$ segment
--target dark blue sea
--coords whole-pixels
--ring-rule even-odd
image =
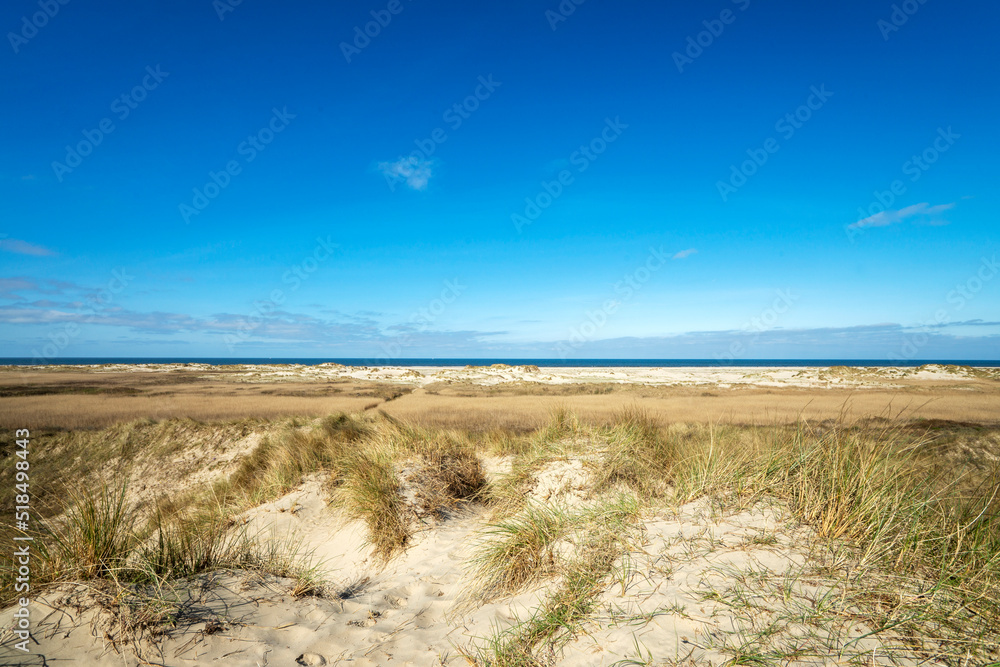
[[[50,359],[47,363],[58,365],[125,364],[172,364],[195,363],[215,365],[288,364],[315,365],[334,363],[352,366],[378,366],[385,365],[408,367],[437,366],[486,366],[494,364],[523,365],[535,365],[541,367],[649,367],[653,368],[730,366],[734,367],[863,366],[887,367],[894,366],[914,367],[926,364],[959,365],[975,367],[1000,367],[1000,360],[956,360],[928,359],[901,361],[892,361],[884,359],[764,359],[742,360],[686,359],[530,359],[476,358],[399,358],[386,364],[384,360],[356,358],[216,358],[176,357],[165,358],[147,357],[66,357]],[[29,358],[14,358],[0,357],[0,365],[33,365],[39,363]]]

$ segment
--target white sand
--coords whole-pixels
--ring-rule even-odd
[[[913,368],[887,367],[830,368],[826,367],[739,367],[713,366],[657,368],[639,367],[554,367],[512,366],[498,364],[490,367],[461,368],[457,367],[350,367],[331,365],[283,367],[254,367],[244,372],[246,377],[255,381],[271,379],[313,379],[348,378],[424,386],[436,383],[467,383],[486,386],[509,383],[568,384],[595,383],[643,384],[654,386],[677,385],[711,385],[723,387],[745,385],[770,387],[899,386],[895,381],[904,380],[939,381],[971,381],[983,375],[1000,377],[1000,372],[995,369],[968,369],[963,367],[930,365]]]
[[[593,383],[630,383],[654,386],[687,386],[710,385],[722,387],[741,386],[784,387],[897,387],[912,381],[959,383],[982,379],[1000,379],[1000,369],[931,364],[917,367],[834,367],[812,366],[790,367],[736,367],[720,365],[664,368],[638,367],[549,367],[496,365],[471,367],[428,366],[423,367],[375,366],[347,366],[329,363],[317,365],[292,364],[219,366],[215,367],[204,364],[147,364],[143,365],[111,364],[80,366],[36,366],[23,368],[39,370],[87,370],[100,373],[141,372],[152,373],[225,371],[227,378],[245,382],[326,381],[338,379],[349,379],[401,384],[421,387],[437,383],[465,383],[479,385],[526,383],[555,384]],[[219,375],[206,375],[204,379],[220,379]]]
[[[33,659],[14,663],[6,635],[0,648],[1,664],[49,664],[127,665],[152,664],[183,665],[468,665],[462,651],[475,652],[493,634],[530,617],[558,582],[548,582],[514,597],[469,608],[467,561],[487,517],[483,508],[467,507],[442,520],[428,520],[406,551],[382,567],[364,544],[365,526],[346,520],[326,502],[322,477],[315,476],[284,497],[251,510],[243,517],[249,528],[269,540],[294,541],[324,563],[335,594],[326,598],[295,598],[290,592],[293,581],[238,572],[222,572],[174,584],[183,609],[176,626],[168,629],[157,645],[145,640],[137,647],[147,664],[126,648],[121,655],[112,648],[107,620],[98,613],[85,586],[69,586],[45,595],[33,605],[36,645]],[[811,532],[788,521],[779,508],[763,506],[721,514],[705,499],[683,506],[673,515],[662,512],[644,517],[631,550],[619,560],[618,573],[608,578],[595,616],[551,664],[579,667],[653,658],[659,663],[687,658],[702,664],[721,664],[744,637],[769,625],[778,628],[767,642],[787,648],[795,641],[830,659],[805,658],[798,664],[837,663],[836,652],[857,639],[852,649],[874,655],[876,664],[887,664],[885,642],[877,636],[861,638],[868,630],[843,609],[836,624],[809,624],[809,613],[822,603],[837,606],[837,591],[815,574],[815,556],[809,553]],[[585,503],[589,476],[583,459],[568,458],[550,463],[537,474],[533,499],[566,505]],[[491,460],[484,466],[494,474],[503,474],[510,460]],[[13,611],[0,612],[0,627],[10,628]],[[733,601],[745,598],[754,603],[747,609]]]

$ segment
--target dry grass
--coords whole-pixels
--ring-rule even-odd
[[[563,407],[577,415],[581,422],[590,425],[606,423],[623,410],[637,405],[659,422],[744,424],[767,423],[795,423],[803,419],[811,421],[840,420],[854,421],[870,415],[903,410],[906,418],[941,419],[996,425],[998,397],[995,391],[978,393],[948,388],[929,388],[911,392],[896,390],[852,391],[833,389],[777,388],[772,390],[744,388],[725,390],[713,388],[713,395],[705,396],[703,390],[693,391],[689,388],[663,388],[660,396],[638,397],[625,392],[602,395],[464,397],[415,393],[396,400],[384,407],[385,411],[400,420],[427,428],[476,431],[505,430],[525,433],[543,427],[554,409]]]
[[[636,533],[640,513],[638,501],[631,495],[617,495],[587,509],[570,514],[559,510],[530,508],[523,519],[491,527],[474,563],[481,583],[485,585],[480,594],[492,597],[511,595],[532,581],[546,574],[560,576],[560,584],[552,590],[532,616],[508,630],[496,632],[480,650],[464,653],[470,662],[493,667],[534,667],[549,664],[559,647],[583,631],[583,626],[590,620],[598,598],[608,585],[608,579]],[[576,531],[572,556],[556,559],[548,551],[554,541],[568,530]],[[503,578],[496,580],[496,572],[503,573]]]
[[[185,418],[201,421],[213,421],[248,418],[275,420],[293,416],[315,418],[337,412],[358,412],[373,403],[370,398],[348,396],[323,398],[256,395],[176,395],[116,397],[69,395],[2,398],[1,429],[23,428],[25,424],[38,428],[73,430],[103,428],[116,423],[140,419],[167,420]]]
[[[233,475],[216,485],[213,493],[229,511],[241,510],[280,496],[300,484],[305,474],[320,472],[328,474],[332,501],[345,510],[347,516],[364,522],[368,530],[368,539],[380,559],[387,560],[406,546],[415,520],[425,515],[439,514],[449,508],[478,499],[486,484],[479,459],[469,441],[460,434],[427,432],[404,425],[383,414],[371,413],[364,415],[333,415],[311,425],[289,426],[264,440],[256,450],[244,459]],[[408,481],[413,497],[408,503],[402,494],[404,481]],[[409,472],[407,480],[400,478],[404,470]]]
[[[604,430],[604,437],[608,443],[595,479],[596,489],[603,490],[623,484],[636,489],[647,497],[662,496],[667,489],[671,468],[677,464],[680,454],[678,445],[670,435],[662,432],[647,412],[635,406],[629,406],[615,416],[610,426]]]
[[[48,517],[64,512],[64,499],[78,486],[95,486],[130,477],[135,481],[132,490],[144,484],[171,484],[172,496],[179,493],[178,483],[189,473],[204,471],[207,458],[255,433],[265,432],[274,426],[256,419],[219,423],[201,423],[183,419],[162,422],[143,420],[121,423],[96,431],[32,431],[31,470],[33,516]],[[10,459],[0,458],[0,484],[13,488],[15,469]],[[0,493],[0,511],[12,515],[14,508],[14,496]],[[198,456],[189,456],[182,462],[177,458],[186,451],[198,451]],[[13,456],[13,448],[0,452],[0,457]]]
[[[519,513],[505,520],[489,525],[482,533],[481,542],[472,561],[472,574],[477,587],[473,598],[486,602],[516,594],[529,585],[556,573],[557,565],[553,547],[572,525],[574,519],[565,509],[548,505],[531,504]]]
[[[802,418],[814,421],[859,417],[909,407],[908,417],[996,424],[997,383],[986,378],[958,385],[904,380],[906,386],[855,390],[745,387],[723,388],[594,384],[549,385],[517,383],[489,386],[458,383],[413,390],[409,386],[348,379],[262,378],[247,375],[253,370],[243,367],[218,367],[211,370],[177,370],[169,372],[96,372],[85,370],[50,369],[26,371],[0,367],[0,428],[92,429],[130,420],[189,418],[204,421],[256,418],[272,420],[295,416],[314,418],[339,412],[353,413],[377,407],[408,423],[428,428],[481,432],[499,430],[525,433],[544,426],[551,411],[562,404],[587,424],[601,424],[632,404],[642,407],[658,421],[714,423],[793,423]]]
[[[996,433],[975,427],[987,452],[958,461],[940,456],[942,447],[958,440],[968,447],[970,427],[937,423],[921,426],[877,419],[848,424],[741,427],[726,425],[659,425],[640,409],[631,407],[597,430],[578,426],[572,444],[583,454],[591,442],[598,445],[591,469],[595,492],[627,489],[650,502],[678,506],[705,495],[732,507],[747,507],[763,499],[784,503],[828,547],[814,545],[818,552],[849,553],[849,567],[831,566],[831,590],[840,590],[871,628],[904,638],[914,650],[950,663],[953,656],[968,657],[997,644],[1000,620],[1000,460],[990,455]],[[509,595],[545,578],[562,577],[562,586],[531,616],[466,654],[479,665],[544,665],[562,639],[582,631],[599,584],[604,561],[559,559],[554,548],[580,520],[555,507],[527,505],[519,514],[507,515],[487,529],[473,566],[483,599]],[[566,421],[559,419],[532,439],[535,448],[521,454],[505,484],[523,489],[541,461],[566,455],[553,450],[545,434],[559,431]],[[795,657],[778,650],[768,634],[781,631],[774,626],[720,647],[737,662]],[[736,585],[727,595],[734,614],[751,613],[755,598]],[[824,612],[820,607],[811,612],[822,627]],[[580,439],[580,428],[592,437]]]
[[[194,514],[156,512],[151,516],[139,506],[130,503],[127,483],[114,486],[102,484],[95,488],[77,489],[64,501],[62,513],[54,518],[38,521],[29,533],[33,537],[32,590],[42,590],[54,584],[91,581],[97,589],[110,593],[108,599],[117,603],[134,597],[140,590],[163,589],[173,580],[225,568],[243,569],[284,576],[301,576],[310,581],[313,571],[290,544],[280,551],[273,545],[265,545],[232,524],[219,507],[203,507]],[[16,598],[15,583],[16,564],[10,554],[0,555],[0,600],[6,605]]]
[[[363,421],[341,413],[324,419],[316,426],[299,426],[296,422],[265,438],[257,449],[242,460],[239,467],[230,478],[217,485],[216,494],[223,497],[228,505],[235,503],[243,507],[255,505],[280,496],[298,485],[305,474],[325,470],[333,470],[342,465],[353,449],[353,444],[370,432],[370,426]]]
[[[422,465],[418,473],[440,489],[439,496],[445,499],[429,509],[435,511],[439,508],[454,501],[471,501],[478,500],[486,487],[486,481],[479,458],[471,446],[449,439],[442,443],[437,443],[426,452],[421,454]]]
[[[57,432],[33,440],[32,476],[33,506],[39,510],[31,519],[37,529],[35,547],[40,559],[33,563],[32,582],[34,587],[74,581],[93,581],[120,591],[106,599],[119,601],[131,598],[137,586],[162,585],[174,579],[223,568],[238,568],[297,578],[303,591],[316,589],[315,574],[292,545],[262,544],[233,524],[232,517],[247,507],[279,495],[298,484],[304,474],[338,465],[349,453],[349,446],[367,431],[364,421],[340,414],[305,428],[291,422],[280,426],[237,464],[232,474],[215,484],[179,493],[169,488],[158,489],[161,494],[152,504],[139,499],[128,486],[129,478],[150,480],[142,474],[192,446],[204,456],[206,443],[218,438],[204,438],[205,433],[236,439],[262,427],[258,421],[202,425],[188,420],[164,422],[141,421],[120,424],[101,431]],[[5,602],[12,598],[14,564],[9,555],[0,557],[0,596]],[[5,465],[0,477],[9,473]]]
[[[749,428],[732,427],[653,431],[640,438],[626,438],[605,457],[605,468],[619,468],[621,459],[634,460],[629,452],[638,446],[647,470],[663,466],[679,503],[705,494],[733,503],[749,503],[762,497],[781,499],[806,524],[830,544],[849,544],[854,550],[856,572],[869,572],[875,581],[889,572],[911,583],[914,589],[937,591],[933,602],[914,610],[908,628],[917,636],[933,627],[949,629],[948,637],[1000,627],[1000,461],[984,468],[958,466],[933,454],[938,435],[878,419],[855,425],[815,429],[804,425]],[[949,607],[971,610],[958,619],[941,612]],[[637,491],[649,488],[641,476],[635,481],[625,478]],[[613,427],[633,429],[631,418]],[[662,438],[672,439],[673,447],[663,448]],[[656,452],[669,452],[660,460]]]
[[[455,505],[475,501],[482,494],[486,484],[479,459],[468,441],[458,434],[425,432],[402,424],[384,415],[367,417],[368,434],[332,473],[331,482],[335,489],[334,502],[344,508],[349,516],[364,522],[368,530],[368,540],[379,558],[386,561],[407,545],[416,521],[425,516],[438,515]],[[403,498],[405,484],[409,498]]]
[[[311,381],[304,378],[292,378],[263,380],[246,377],[247,369],[243,367],[220,367],[210,370],[180,370],[168,372],[97,372],[92,370],[38,369],[29,371],[0,367],[0,428],[19,428],[76,430],[105,428],[114,424],[142,419],[165,420],[185,418],[201,421],[213,421],[255,418],[271,420],[297,416],[315,418],[339,412],[359,412],[371,404],[380,405],[411,392],[411,387],[364,381],[340,380]]]
[[[350,517],[363,521],[367,525],[369,542],[374,546],[375,554],[386,561],[398,550],[405,546],[410,537],[410,532],[402,498],[399,492],[400,485],[391,453],[384,449],[369,448],[355,453],[345,459],[343,467],[340,472],[340,488],[339,501]]]
[[[414,512],[421,521],[426,518],[445,519],[455,507],[484,499],[487,483],[479,457],[473,447],[466,441],[450,433],[430,435],[425,439],[415,441],[422,444],[414,445],[412,440],[407,453],[398,455],[406,458],[397,466],[401,482],[406,488]]]
[[[42,524],[41,546],[42,560],[41,580],[112,578],[117,577],[127,569],[129,558],[142,538],[132,530],[135,514],[128,506],[127,486],[123,484],[117,487],[102,485],[96,492],[75,490],[71,495],[63,520]]]
[[[643,403],[626,404],[600,422],[577,417],[570,408],[585,396],[559,396],[561,407],[545,414],[531,433],[466,416],[468,429],[433,429],[398,420],[391,411],[429,398],[411,394],[394,398],[382,413],[342,414],[311,422],[288,421],[276,426],[217,483],[151,504],[133,503],[127,487],[90,484],[90,494],[56,482],[61,476],[94,482],[136,466],[169,460],[186,446],[178,440],[205,429],[227,429],[231,436],[258,430],[261,422],[209,425],[185,421],[127,423],[96,432],[51,433],[36,440],[31,483],[39,492],[51,484],[46,526],[37,536],[40,559],[32,573],[35,584],[83,580],[101,583],[121,605],[116,614],[138,633],[170,619],[170,595],[149,593],[181,577],[226,567],[299,575],[302,591],[322,589],[313,572],[295,567],[294,547],[264,547],[232,526],[236,513],[290,491],[312,472],[327,475],[333,502],[365,525],[374,553],[385,561],[405,549],[418,521],[476,501],[493,507],[472,567],[476,601],[499,600],[546,580],[553,583],[538,610],[467,655],[471,661],[493,666],[545,664],[565,641],[585,630],[639,520],[641,507],[675,507],[701,497],[744,508],[762,500],[781,503],[831,551],[848,554],[849,568],[830,566],[853,609],[875,632],[889,628],[929,655],[943,659],[991,645],[1000,633],[1000,431],[975,424],[893,418],[787,423],[781,418],[764,425],[667,421]],[[585,462],[593,487],[585,505],[572,508],[526,502],[526,491],[543,465],[575,457]],[[774,659],[763,634],[726,648],[737,660]],[[514,456],[511,473],[488,484],[479,458],[483,454]],[[11,599],[13,563],[3,555],[0,584],[5,602]],[[732,588],[734,611],[753,602],[744,589]],[[892,606],[885,602],[887,585],[901,592]],[[10,481],[6,464],[0,468],[0,484]]]

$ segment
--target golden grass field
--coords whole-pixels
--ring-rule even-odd
[[[537,429],[555,408],[565,407],[592,424],[606,420],[625,406],[637,405],[662,422],[766,423],[881,416],[1000,424],[1000,383],[990,377],[959,381],[886,380],[876,377],[864,386],[823,388],[795,386],[656,386],[610,383],[550,384],[521,382],[490,386],[466,382],[420,385],[342,378],[327,380],[299,377],[247,379],[240,370],[174,370],[167,372],[96,372],[92,370],[22,370],[11,367],[0,369],[0,428],[87,429],[135,419],[191,418],[200,421],[250,418],[313,417],[378,408],[398,418],[426,426],[483,430],[492,428]]]
[[[226,420],[248,418],[272,419],[289,416],[320,416],[344,411],[351,412],[369,408],[400,392],[400,388],[367,382],[314,383],[274,382],[249,383],[233,381],[228,373],[189,373],[112,373],[39,371],[33,373],[7,369],[0,372],[0,427],[9,429],[29,427],[39,429],[84,429],[104,427],[115,423],[140,419],[188,418],[198,420]]]

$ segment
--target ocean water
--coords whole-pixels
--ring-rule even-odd
[[[172,364],[195,363],[223,366],[231,365],[288,364],[313,365],[336,363],[352,366],[390,366],[411,367],[434,366],[463,367],[467,365],[488,366],[493,364],[534,365],[541,367],[640,367],[661,368],[684,367],[732,367],[865,366],[888,367],[894,366],[915,367],[926,364],[959,365],[977,367],[1000,367],[1000,360],[946,360],[928,359],[901,361],[893,361],[882,359],[764,359],[742,360],[687,359],[524,359],[476,358],[400,358],[387,361],[383,358],[216,358],[176,357],[165,358],[147,357],[66,357],[47,360],[47,364],[62,365],[122,364]],[[0,365],[32,365],[39,363],[29,358],[0,357]]]

